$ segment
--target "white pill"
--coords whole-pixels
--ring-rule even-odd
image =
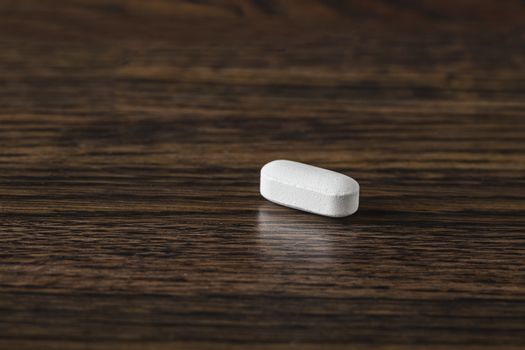
[[[336,172],[321,168],[297,162],[286,160],[276,160],[265,164],[261,170],[260,189],[261,195],[268,200],[281,205],[321,215],[333,217],[343,217],[357,212],[359,200],[359,184],[352,178]]]

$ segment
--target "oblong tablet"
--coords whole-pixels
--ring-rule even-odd
[[[260,192],[263,197],[272,202],[292,208],[330,217],[343,217],[357,212],[359,200],[359,184],[352,178],[336,172],[321,168],[297,162],[286,160],[275,160],[264,165],[261,170]]]

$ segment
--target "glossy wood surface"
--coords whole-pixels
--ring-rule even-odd
[[[525,348],[525,3],[521,1],[232,1],[98,1],[2,0],[0,12],[0,349],[248,349],[432,349]],[[361,185],[360,211],[346,219],[328,219],[269,204],[258,193],[260,167],[272,159],[291,159],[339,171],[354,177]]]

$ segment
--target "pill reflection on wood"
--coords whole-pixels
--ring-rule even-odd
[[[278,268],[280,273],[292,272],[300,267],[318,268],[334,262],[333,254],[337,246],[337,240],[348,235],[348,227],[331,227],[327,229],[327,219],[313,216],[296,215],[288,210],[264,203],[259,207],[257,219],[257,228],[256,243],[257,249],[263,261],[269,261],[273,267]]]
[[[359,196],[359,185],[355,180],[348,176],[333,171],[297,162],[286,160],[276,160],[265,164],[261,170],[260,189],[261,195],[268,200],[281,205],[300,210],[330,217],[344,217],[354,213],[358,210]]]

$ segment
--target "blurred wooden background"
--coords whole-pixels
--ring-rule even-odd
[[[254,0],[196,1],[0,0],[0,347],[7,349],[261,348],[288,349],[341,348],[426,349],[524,348],[525,340],[525,1],[420,1]],[[274,159],[292,159],[347,173],[361,182],[361,207],[357,214],[339,221],[275,206],[258,195],[258,171],[263,164]]]

